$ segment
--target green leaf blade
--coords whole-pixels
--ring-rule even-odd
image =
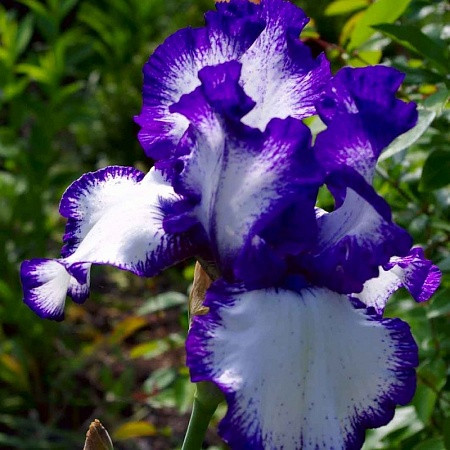
[[[450,185],[450,151],[442,150],[435,150],[430,155],[426,161],[424,166],[420,183],[420,191],[430,191]]]
[[[356,24],[351,34],[350,41],[348,45],[348,50],[351,51],[357,48],[367,41],[374,32],[373,25],[384,23],[392,23],[399,18],[410,4],[411,0],[398,0],[394,2],[391,0],[378,0],[367,8],[361,18]]]
[[[399,25],[384,23],[371,25],[373,28],[381,32],[388,37],[402,45],[404,47],[420,55],[434,63],[441,72],[446,75],[449,69],[448,54],[446,48],[440,45],[435,41],[426,35],[417,27],[410,25]]]

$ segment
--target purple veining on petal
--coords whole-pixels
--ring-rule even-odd
[[[408,255],[402,258],[398,257],[393,258],[383,267],[386,271],[394,269],[396,274],[398,275],[403,285],[410,293],[417,302],[423,302],[428,300],[433,294],[439,286],[441,279],[441,273],[438,267],[429,260],[425,258],[423,248],[417,247],[412,249]]]
[[[166,40],[154,53],[144,67],[143,107],[141,113],[134,119],[142,128],[139,134],[141,144],[148,155],[156,159],[167,158],[177,154],[176,146],[188,126],[188,121],[182,115],[169,113],[169,107],[180,100],[181,96],[194,90],[200,83],[197,72],[203,67],[237,59],[251,44],[264,27],[264,23],[254,15],[254,11],[258,6],[242,1],[235,1],[223,11],[223,6],[218,5],[219,11],[207,13],[207,26],[199,29],[188,28],[180,30]]]
[[[308,47],[298,39],[298,35],[308,20],[302,10],[284,0],[262,1],[259,6],[243,0],[233,0],[229,3],[216,5],[217,9],[206,14],[206,27],[198,29],[183,29],[168,38],[155,52],[144,67],[143,109],[135,119],[140,126],[139,140],[147,154],[156,159],[169,159],[180,155],[179,142],[190,125],[185,116],[170,111],[171,105],[177,103],[183,95],[190,93],[201,84],[197,73],[203,68],[231,61],[241,61],[244,65],[241,83],[248,95],[256,101],[255,110],[249,111],[245,119],[246,123],[262,130],[272,118],[285,118],[289,116],[303,118],[315,113],[315,103],[320,99],[322,91],[330,76],[329,63],[323,55],[316,59],[312,58]]]
[[[86,301],[89,296],[90,292],[90,270],[91,264],[85,264],[84,270],[85,274],[84,279],[85,281],[81,283],[73,276],[70,279],[69,285],[67,290],[67,294],[75,303],[82,304]]]
[[[63,261],[69,271],[80,283],[84,283],[86,278],[85,263],[111,264],[119,268],[131,271],[141,276],[151,276],[169,265],[189,255],[190,242],[187,236],[181,246],[183,235],[166,235],[162,227],[164,204],[170,202],[175,203],[181,199],[154,169],[147,175],[132,168],[113,166],[91,173],[85,174],[68,188],[61,201],[60,211],[62,215],[68,217],[68,229],[64,237],[66,243]],[[142,220],[142,227],[137,226]],[[107,240],[108,244],[101,242]]]
[[[179,170],[172,180],[175,191],[185,198],[193,198],[193,212],[204,229],[216,258],[226,277],[233,277],[232,268],[233,262],[245,245],[249,250],[258,252],[261,247],[251,245],[253,237],[259,233],[282,255],[301,247],[302,241],[307,240],[316,232],[314,207],[317,190],[324,178],[311,150],[310,132],[301,121],[293,118],[271,120],[264,132],[244,125],[239,120],[252,104],[239,85],[240,63],[229,62],[221,65],[206,68],[201,71],[202,85],[182,98],[170,109],[186,116],[190,120],[194,146],[190,154],[179,158]],[[277,222],[279,214],[284,216],[286,230],[300,223],[308,229],[308,233],[298,234],[295,243],[293,233],[288,234],[289,244],[270,232],[270,227]],[[294,203],[302,214],[282,214]],[[234,275],[245,277],[245,271],[237,270]],[[246,254],[242,258],[258,259]],[[265,278],[262,272],[259,278]]]
[[[324,95],[317,104],[317,109],[321,118],[327,125],[327,129],[318,134],[315,146],[318,157],[327,171],[331,171],[344,165],[352,167],[365,177],[367,181],[371,182],[378,157],[382,150],[394,139],[414,126],[417,120],[416,104],[412,103],[406,103],[396,98],[396,93],[405,75],[392,68],[381,66],[360,68],[344,68],[339,71],[329,84]]]
[[[316,288],[295,292],[275,289],[250,291],[218,281],[208,290],[205,305],[210,308],[207,315],[195,317],[187,339],[187,364],[194,382],[209,381],[218,385],[225,395],[228,406],[227,414],[219,426],[219,433],[233,449],[300,448],[307,450],[319,448],[337,448],[356,449],[362,446],[365,429],[384,425],[392,419],[396,404],[407,404],[415,393],[415,368],[418,364],[417,347],[411,335],[408,325],[398,319],[381,319],[363,310],[353,308],[347,298],[327,290]],[[310,349],[304,354],[302,349]]]
[[[179,202],[181,198],[159,172],[153,169],[146,175],[132,168],[113,166],[83,176],[69,187],[63,196],[60,208],[61,214],[69,219],[64,238],[65,246],[63,253],[64,257],[57,260],[33,260],[24,263],[22,267],[22,280],[25,302],[41,316],[59,320],[62,316],[66,295],[72,296],[73,300],[80,303],[85,301],[89,293],[89,272],[91,264],[108,264],[124,270],[128,270],[140,276],[152,276],[169,266],[196,253],[196,248],[190,234],[185,230],[169,233],[164,230],[165,211],[173,204]]]
[[[387,302],[392,294],[400,288],[405,287],[417,302],[423,302],[428,300],[434,293],[440,284],[441,276],[440,269],[430,261],[424,257],[423,249],[417,247],[412,249],[406,257],[392,257],[389,262],[380,268],[380,273],[378,277],[368,280],[364,285],[362,292],[354,295],[366,305],[375,309],[378,314],[382,314]]]
[[[410,248],[412,242],[408,233],[393,223],[389,206],[359,174],[350,168],[346,168],[332,174],[327,178],[327,182],[331,181],[336,186],[346,192],[345,200],[336,210],[328,214],[323,214],[317,218],[318,236],[313,248],[301,254],[293,261],[298,270],[307,275],[310,280],[316,284],[324,286],[341,293],[351,294],[362,291],[364,281],[378,276],[379,266],[386,264],[393,255],[406,255]]]
[[[61,199],[59,209],[60,214],[67,219],[66,229],[63,238],[64,246],[61,252],[62,257],[67,257],[75,252],[81,240],[80,235],[80,230],[84,220],[89,220],[88,213],[80,199],[86,196],[86,193],[103,183],[115,178],[122,179],[128,179],[138,183],[141,181],[145,174],[138,170],[131,167],[115,166],[111,166],[94,172],[90,172],[85,174],[69,186],[64,193]],[[99,201],[103,201],[100,196]]]
[[[62,265],[57,261],[46,259],[35,259],[22,262],[20,272],[21,280],[24,294],[23,301],[31,309],[40,317],[60,321],[64,319],[64,308],[66,295],[70,280],[70,276]]]
[[[242,78],[241,83],[245,91],[256,103],[256,107],[243,118],[243,123],[263,130],[272,118],[285,118],[290,116],[300,119],[310,116],[316,113],[315,105],[322,95],[323,90],[331,77],[329,63],[323,54],[316,59],[312,58],[309,48],[299,40],[299,34],[309,20],[303,11],[288,1],[280,0],[262,1],[258,12],[266,23],[266,27],[249,49],[242,56],[240,60],[243,65]]]

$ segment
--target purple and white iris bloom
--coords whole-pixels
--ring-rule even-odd
[[[67,189],[60,203],[60,213],[68,219],[61,258],[24,261],[21,271],[25,303],[41,317],[62,320],[66,295],[81,304],[89,295],[89,273],[91,264],[109,264],[142,276],[151,276],[190,256],[209,263],[219,276],[205,295],[208,314],[194,318],[187,342],[187,361],[193,381],[212,381],[224,392],[229,408],[218,429],[221,435],[234,449],[360,449],[366,429],[384,425],[392,419],[396,405],[409,403],[414,393],[418,350],[407,325],[399,319],[383,318],[383,311],[390,294],[404,286],[418,302],[427,301],[439,284],[440,272],[413,244],[407,232],[393,223],[389,206],[371,187],[378,155],[392,140],[415,125],[417,115],[415,105],[395,98],[403,76],[394,69],[380,66],[357,69],[345,68],[332,77],[327,60],[322,55],[315,59],[297,36],[308,20],[301,9],[284,0],[262,0],[259,5],[244,0],[233,0],[206,14],[206,27],[182,29],[170,37],[151,56],[144,68],[143,108],[136,120],[141,127],[139,138],[145,152],[157,162],[147,175],[131,168],[113,166],[84,175]],[[325,183],[336,198],[336,209],[329,214],[315,207],[318,189]],[[311,145],[311,133],[301,120],[317,114],[327,126]]]

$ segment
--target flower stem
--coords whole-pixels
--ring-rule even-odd
[[[196,393],[194,399],[192,412],[185,438],[181,450],[201,450],[205,435],[210,421],[218,405],[223,399],[223,395],[215,385],[207,382],[197,383]]]
[[[198,399],[194,399],[193,408],[187,431],[185,437],[182,448],[182,450],[200,450],[211,418],[215,410],[216,409],[207,409]]]

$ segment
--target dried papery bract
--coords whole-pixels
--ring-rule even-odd
[[[88,430],[86,434],[86,439],[85,444],[83,450],[113,450],[113,445],[110,436],[105,428],[98,419],[95,419],[90,425]]]
[[[195,266],[194,275],[193,285],[189,297],[189,313],[190,317],[207,314],[209,308],[203,306],[204,301],[206,292],[210,286],[212,282],[211,278],[207,274],[203,269],[200,263],[197,262]]]

